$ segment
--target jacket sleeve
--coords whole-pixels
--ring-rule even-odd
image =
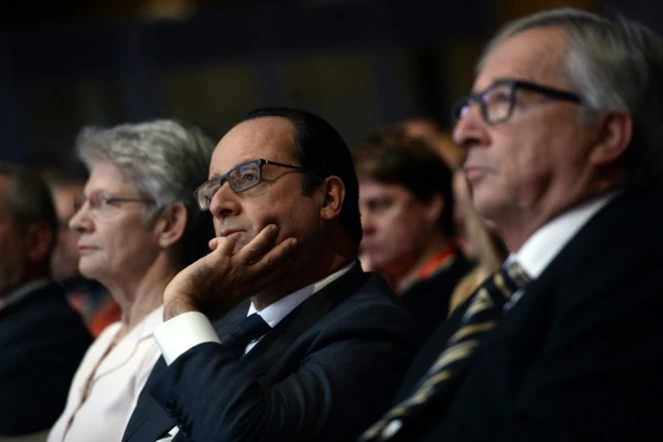
[[[150,394],[177,422],[181,432],[192,441],[222,440],[227,441],[346,441],[354,439],[385,411],[416,349],[416,331],[411,318],[401,307],[389,302],[366,302],[345,310],[338,320],[321,329],[298,361],[296,370],[268,385],[247,374],[229,350],[219,343],[203,343],[192,348],[176,359],[167,369]]]

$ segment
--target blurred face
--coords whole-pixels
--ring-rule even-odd
[[[0,297],[4,296],[21,285],[25,280],[29,263],[24,234],[18,227],[12,218],[8,203],[11,181],[7,177],[0,175],[0,249],[2,253],[0,260]]]
[[[436,229],[436,223],[439,213],[432,214],[430,205],[422,202],[403,186],[387,184],[368,179],[360,179],[359,204],[364,235],[361,244],[362,253],[367,260],[370,268],[393,277],[401,276],[411,268],[425,251],[428,242]]]
[[[120,170],[110,163],[99,163],[91,171],[90,177],[84,189],[84,194],[87,199],[70,221],[70,228],[79,233],[78,250],[80,255],[79,270],[86,277],[98,280],[108,286],[142,278],[149,267],[156,259],[160,251],[157,237],[151,228],[144,225],[143,214],[144,202],[112,202],[114,198],[140,198],[133,186],[129,184]],[[99,201],[111,201],[107,203],[98,204]]]
[[[53,275],[56,280],[63,281],[76,277],[78,274],[78,243],[79,233],[75,230],[69,229],[69,222],[74,214],[74,199],[85,190],[83,185],[70,185],[54,189],[53,196],[56,212],[59,224],[59,229],[58,240],[51,259],[51,267]]]
[[[594,134],[589,128],[580,126],[577,122],[578,105],[569,101],[557,100],[532,91],[516,89],[513,113],[505,122],[490,124],[483,120],[478,104],[472,104],[465,116],[458,122],[454,132],[455,142],[469,150],[464,169],[472,188],[474,205],[481,216],[498,221],[506,218],[526,220],[530,217],[553,217],[569,205],[570,196],[581,192],[579,177],[583,174]],[[515,35],[497,47],[488,55],[474,84],[473,91],[482,92],[501,79],[517,79],[567,91],[568,87],[558,74],[567,44],[564,34],[557,29],[548,27],[529,30]]]
[[[210,209],[214,217],[216,236],[233,238],[237,240],[236,251],[246,244],[266,226],[275,223],[279,229],[278,242],[290,237],[298,238],[297,256],[311,256],[306,252],[320,246],[322,226],[320,214],[321,192],[315,192],[310,196],[303,196],[302,189],[303,174],[296,170],[267,164],[262,167],[262,178],[258,184],[250,189],[239,193],[234,192],[226,181],[212,197]],[[280,117],[263,117],[240,123],[224,136],[214,151],[210,166],[210,178],[222,175],[239,165],[251,160],[264,159],[294,166],[301,166],[295,153],[294,138],[294,128],[288,120]]]

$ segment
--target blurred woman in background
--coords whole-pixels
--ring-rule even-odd
[[[371,134],[352,152],[359,183],[359,202],[363,232],[362,248],[362,265],[380,273],[385,277],[419,327],[422,339],[426,339],[447,316],[452,291],[472,266],[454,244],[455,227],[453,219],[454,209],[454,198],[452,190],[452,173],[447,165],[425,140],[390,130],[381,130]]]
[[[463,165],[466,153],[464,149],[454,144],[449,133],[442,130],[432,119],[425,117],[417,117],[401,122],[396,126],[396,130],[413,137],[423,139],[431,145],[451,168],[453,175],[453,190],[455,202],[454,211],[454,218],[456,230],[455,243],[467,258],[473,261],[476,265],[456,286],[451,296],[449,307],[449,314],[468,299],[481,284],[486,279],[503,264],[508,255],[508,251],[502,240],[476,212],[472,202],[471,190],[463,170]]]

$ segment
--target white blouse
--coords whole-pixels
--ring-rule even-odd
[[[65,410],[52,429],[47,442],[120,442],[141,391],[153,367],[161,353],[153,337],[153,332],[163,321],[163,307],[159,307],[148,315],[113,347],[113,341],[121,326],[119,322],[109,325],[91,345],[75,375],[69,393]]]

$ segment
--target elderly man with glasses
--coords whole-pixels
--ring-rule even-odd
[[[193,194],[200,208],[212,212],[216,236],[210,242],[211,253],[178,274],[164,291],[164,324],[154,332],[164,358],[155,366],[124,435],[124,441],[345,441],[353,439],[385,410],[416,349],[416,328],[406,311],[396,303],[383,278],[364,273],[356,258],[362,235],[358,206],[358,184],[349,150],[339,134],[323,119],[302,110],[273,108],[254,111],[226,134],[216,147],[210,163],[210,179]]]
[[[508,24],[491,42],[480,61],[474,86],[475,93],[454,107],[454,140],[468,151],[464,167],[478,213],[493,224],[511,252],[505,263],[433,336],[417,356],[396,397],[393,408],[363,434],[361,441],[630,441],[663,439],[658,408],[647,405],[659,401],[662,393],[663,351],[662,290],[659,276],[663,267],[663,241],[660,176],[663,154],[663,42],[643,26],[623,19],[616,23],[580,10],[560,9],[535,14]]]

